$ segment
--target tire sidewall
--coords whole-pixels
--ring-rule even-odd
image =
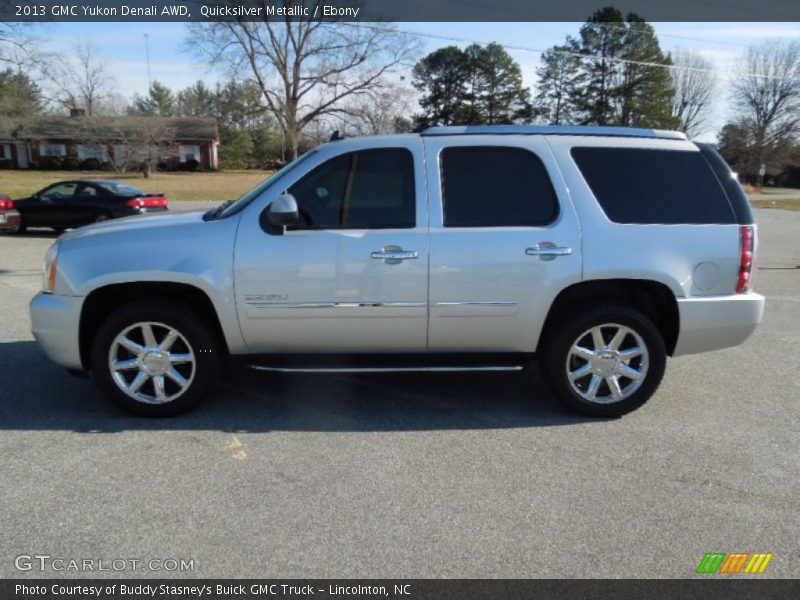
[[[603,307],[590,310],[575,318],[563,322],[558,328],[547,354],[546,369],[551,385],[559,398],[572,408],[583,414],[596,417],[617,417],[633,411],[643,405],[655,392],[662,380],[666,365],[666,351],[662,336],[650,319],[635,309],[619,307]],[[648,370],[643,383],[631,396],[620,401],[608,404],[594,403],[587,401],[574,391],[567,377],[566,363],[568,354],[573,344],[581,334],[593,327],[607,323],[615,323],[628,327],[636,332],[643,340],[648,352]]]
[[[99,387],[115,404],[127,411],[142,416],[172,416],[180,414],[195,406],[218,378],[220,365],[219,345],[207,324],[187,304],[157,301],[136,303],[117,310],[104,321],[98,330],[92,349],[92,371]],[[108,364],[108,354],[112,343],[118,334],[131,325],[147,321],[163,323],[174,328],[184,336],[194,352],[195,360],[195,371],[194,378],[188,389],[176,399],[164,404],[149,404],[135,400],[124,393],[113,380]]]

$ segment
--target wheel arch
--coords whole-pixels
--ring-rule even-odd
[[[613,304],[630,307],[640,310],[652,320],[662,336],[668,355],[672,355],[676,346],[679,330],[679,315],[677,301],[673,292],[666,284],[657,281],[641,279],[599,279],[579,282],[564,288],[555,298],[548,312],[537,347],[537,353],[555,325],[567,315],[576,311],[604,304]]]
[[[224,352],[228,354],[228,346],[218,314],[211,299],[205,291],[191,284],[159,281],[137,281],[137,282],[109,284],[95,289],[86,297],[81,310],[79,333],[79,347],[82,366],[87,371],[91,369],[92,342],[101,323],[115,310],[130,303],[147,298],[160,298],[186,303],[199,313],[212,327]]]

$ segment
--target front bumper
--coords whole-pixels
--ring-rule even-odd
[[[753,332],[762,319],[765,305],[765,298],[758,294],[750,292],[745,294],[678,299],[680,329],[676,347],[673,356],[703,352],[736,346],[744,342]]]
[[[71,369],[83,370],[80,354],[79,331],[81,311],[84,297],[62,296],[40,292],[31,301],[29,306],[33,335],[43,348],[47,356],[56,363]]]

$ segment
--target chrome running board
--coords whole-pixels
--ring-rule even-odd
[[[416,366],[394,367],[356,367],[352,366],[338,367],[293,367],[289,366],[281,367],[250,364],[249,367],[258,371],[290,373],[401,373],[424,372],[439,372],[443,373],[456,372],[518,372],[523,370],[523,365],[516,365],[466,366]]]

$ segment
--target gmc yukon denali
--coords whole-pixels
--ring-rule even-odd
[[[43,290],[31,301],[33,333],[51,359],[78,374],[91,372],[102,391],[122,408],[146,416],[176,415],[195,405],[215,381],[225,361],[238,357],[258,370],[292,372],[519,371],[538,358],[554,393],[572,409],[596,417],[618,416],[640,407],[657,390],[668,357],[738,346],[752,333],[763,316],[764,298],[749,289],[758,236],[748,200],[732,172],[713,147],[689,142],[681,132],[601,127],[471,126],[433,128],[418,134],[335,140],[304,155],[237,200],[206,212],[124,219],[81,228],[62,235],[45,254]]]

